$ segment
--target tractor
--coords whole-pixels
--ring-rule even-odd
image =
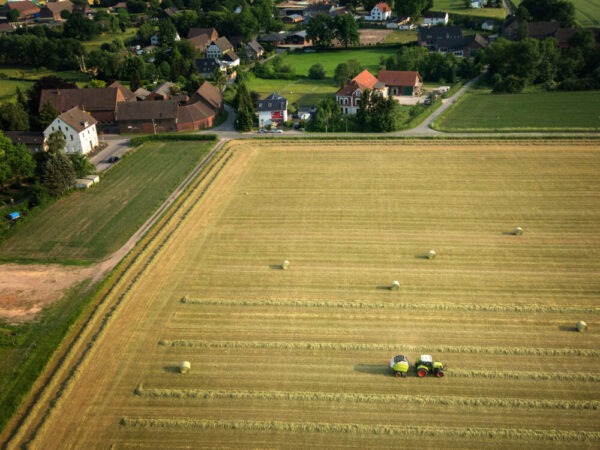
[[[409,369],[409,363],[407,359],[404,355],[397,355],[392,358],[390,362],[390,366],[394,373],[395,377],[406,377],[407,373]]]
[[[424,377],[429,374],[433,374],[437,377],[443,377],[446,367],[440,362],[434,361],[432,355],[421,355],[417,360],[415,365],[418,378],[419,377]]]

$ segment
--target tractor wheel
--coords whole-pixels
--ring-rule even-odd
[[[442,370],[438,370],[440,371],[437,371],[435,375],[439,378],[444,377],[445,374],[444,373]]]
[[[400,377],[403,375],[399,372],[395,372],[394,374],[396,378]]]
[[[427,374],[427,370],[423,369],[418,369],[417,374],[418,377],[425,377]]]

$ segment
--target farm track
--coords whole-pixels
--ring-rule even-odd
[[[187,198],[206,183],[207,178],[211,176],[207,184],[201,192],[201,196],[207,191],[211,183],[227,161],[224,151],[215,161],[215,157],[226,141],[221,141],[192,171],[173,193],[142,227],[136,235],[141,239],[140,245],[125,257],[97,295],[98,300],[92,310],[71,332],[34,387],[29,402],[23,405],[13,421],[5,428],[3,442],[7,443],[5,448],[18,448],[34,438],[37,432],[60,399],[65,393],[91,350],[115,311],[139,276],[170,237],[165,231],[168,225],[177,227],[185,217],[185,213],[175,221],[175,212],[181,208],[186,198],[179,198],[189,188]],[[176,208],[172,215],[164,217],[164,213],[171,207]],[[23,430],[34,430],[30,436],[24,435]],[[199,178],[199,173],[206,171],[205,175]],[[216,170],[216,174],[210,174]]]
[[[251,143],[261,149],[229,147],[147,235],[141,248],[115,272],[114,302],[99,311],[82,346],[93,343],[53,389],[57,395],[48,397],[49,414],[40,412],[34,435],[20,435],[33,448],[55,448],[67,436],[69,445],[159,448],[184,447],[191,439],[206,447],[232,447],[241,439],[253,447],[336,448],[391,448],[404,436],[408,443],[467,448],[528,448],[573,445],[595,448],[600,440],[596,419],[600,401],[596,328],[586,333],[571,332],[576,319],[581,316],[593,323],[598,320],[596,235],[597,213],[595,160],[575,152],[562,171],[552,171],[554,154],[545,150],[539,160],[526,151],[486,176],[469,171],[468,161],[495,160],[505,141],[483,154],[432,146],[442,162],[419,158],[415,165],[408,149],[400,164],[382,150],[368,163],[376,188],[369,187],[361,152],[327,156],[330,145],[297,155],[294,147]],[[394,379],[385,363],[396,351],[408,352],[411,359],[419,352],[433,351],[451,365],[446,379]],[[438,199],[447,185],[462,202],[443,197],[431,208],[432,214],[422,221],[424,198],[418,198],[420,176],[436,172],[431,196]],[[456,189],[455,167],[445,168],[444,162],[463,152],[460,181],[472,187]],[[516,224],[527,224],[524,237],[507,236],[497,224]],[[518,173],[504,181],[513,164],[536,168],[531,182]],[[435,261],[427,261],[417,256],[430,248],[443,249]],[[176,372],[180,360],[192,360],[192,371],[184,376]],[[389,292],[389,282],[397,273],[402,281],[400,292]],[[284,256],[292,261],[291,271],[276,270]],[[398,196],[397,182],[410,187],[406,200]],[[478,176],[494,187],[480,191]],[[89,424],[66,432],[65,423]],[[565,219],[554,204],[566,205]],[[307,186],[304,194],[293,192],[295,186]],[[307,154],[315,158],[306,165],[302,163]],[[482,199],[470,203],[470,193]],[[492,247],[489,256],[478,249]]]

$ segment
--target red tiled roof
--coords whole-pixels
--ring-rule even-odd
[[[178,103],[177,101],[169,100],[163,101],[124,102],[119,104],[116,114],[116,121],[139,121],[157,119],[163,120],[166,119],[174,119],[177,117]]]
[[[383,2],[381,2],[376,5],[378,9],[382,12],[391,12],[391,8],[390,7],[387,3]]]
[[[15,10],[19,11],[21,17],[29,16],[34,15],[40,12],[40,8],[34,3],[28,0],[24,0],[22,1],[12,1],[5,4],[8,9]]]
[[[215,110],[220,110],[222,106],[223,102],[223,96],[219,89],[207,81],[205,81],[198,89],[195,93],[199,100],[203,101],[206,104],[211,107]]]
[[[215,116],[215,111],[212,110],[207,106],[201,102],[199,102],[192,104],[179,107],[177,113],[177,121],[178,125],[189,123],[194,123]]]
[[[41,94],[40,103],[40,111],[46,102],[50,102],[59,113],[65,112],[75,106],[79,106],[87,111],[114,111],[118,103],[126,100],[117,88],[94,88],[78,89],[43,89]]]
[[[416,86],[421,77],[417,71],[397,71],[381,70],[378,75],[378,80],[383,82],[387,86]]]
[[[115,88],[119,90],[122,95],[125,99],[125,101],[137,101],[136,95],[129,89],[117,81],[115,81],[107,87],[111,88]]]
[[[365,69],[364,71],[359,74],[355,77],[342,88],[338,91],[336,95],[343,96],[348,96],[358,89],[362,91],[366,89],[372,90],[379,81],[376,77],[372,75],[369,71]]]

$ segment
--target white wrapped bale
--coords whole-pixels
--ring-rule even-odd
[[[393,281],[391,285],[390,290],[395,291],[395,290],[399,290],[400,284],[398,281]]]
[[[281,269],[284,270],[288,270],[290,265],[290,264],[288,260],[284,260],[282,264],[281,265]]]
[[[578,332],[583,332],[587,330],[587,326],[586,322],[582,321],[578,321],[576,325],[576,328]]]
[[[427,259],[432,259],[436,258],[437,254],[435,250],[431,249],[433,250],[429,250],[427,254]]]
[[[184,374],[190,371],[191,369],[191,365],[189,361],[184,361],[180,364],[179,369],[180,373]]]

